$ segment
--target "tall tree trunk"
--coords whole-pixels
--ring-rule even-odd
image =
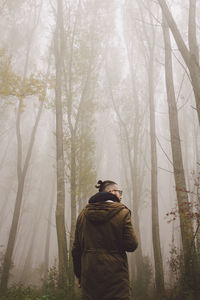
[[[143,269],[143,259],[141,243],[141,238],[139,224],[139,217],[138,212],[139,206],[138,208],[139,197],[137,185],[138,185],[137,179],[138,178],[134,175],[137,174],[137,169],[138,147],[138,139],[135,138],[133,142],[134,154],[134,158],[132,161],[131,153],[131,149],[130,140],[128,132],[127,127],[121,116],[115,103],[114,97],[113,95],[111,81],[109,77],[108,70],[106,70],[107,73],[108,83],[110,94],[114,109],[118,118],[121,128],[123,129],[126,142],[128,159],[129,163],[131,178],[132,194],[133,198],[132,201],[132,205],[134,210],[133,212],[135,223],[134,221],[138,242],[138,248],[136,252],[136,263],[137,277],[138,281],[142,280],[144,267]],[[139,130],[138,121],[137,124],[135,123],[135,137],[138,136],[136,133]],[[135,121],[137,118],[136,116]],[[132,84],[134,84],[133,81]],[[135,115],[138,116],[138,114]]]
[[[144,35],[147,42],[148,48],[148,53],[146,62],[148,73],[149,102],[150,124],[150,134],[151,156],[151,189],[152,211],[152,228],[153,250],[154,255],[155,275],[156,295],[158,299],[162,299],[165,293],[163,264],[160,241],[159,224],[158,198],[157,167],[157,158],[156,135],[155,113],[154,92],[154,68],[155,46],[155,29],[151,26],[151,36],[149,35],[146,27],[142,9],[140,1],[137,1],[141,16]],[[149,19],[151,24],[153,24],[152,15],[149,9]]]
[[[189,14],[188,27],[188,37],[189,47],[191,55],[191,57],[192,55],[198,64],[199,64],[199,49],[197,41],[196,30],[196,0],[190,0]]]
[[[9,206],[9,198],[11,193],[13,192],[15,183],[13,179],[13,182],[10,182],[9,186],[9,190],[5,196],[4,201],[1,207],[0,212],[0,236],[1,234],[1,230],[3,229],[3,225],[5,221],[5,212]]]
[[[75,150],[76,152],[75,145],[75,139],[74,132],[71,132],[71,148],[70,155],[71,153],[70,170],[70,178],[71,198],[71,224],[70,239],[70,243],[69,262],[69,277],[70,285],[73,289],[74,283],[73,262],[71,252],[72,248],[74,239],[76,220],[76,155]]]
[[[154,256],[155,272],[155,279],[157,295],[158,299],[162,298],[164,291],[164,279],[163,266],[161,250],[160,242],[159,225],[158,201],[157,173],[157,156],[156,139],[155,116],[154,92],[154,72],[153,68],[154,54],[154,49],[150,46],[149,68],[148,71],[149,93],[149,99],[150,121],[150,133],[151,155],[151,188],[152,210],[152,232]]]
[[[48,277],[49,265],[49,254],[50,246],[51,228],[51,224],[53,208],[54,204],[55,196],[55,186],[53,183],[50,198],[51,200],[50,205],[47,222],[48,222],[47,226],[47,230],[45,246],[44,255],[44,282],[46,281]]]
[[[171,56],[171,43],[169,34],[169,30],[164,14],[163,15],[163,31],[165,47],[165,73],[169,116],[170,131],[172,152],[174,173],[179,212],[180,220],[180,225],[182,242],[184,258],[185,272],[185,288],[190,289],[194,283],[191,283],[195,280],[194,263],[194,255],[192,255],[192,249],[193,227],[192,221],[189,216],[190,208],[187,191],[184,171],[180,138],[179,130],[178,117],[175,94],[173,79],[172,54]]]
[[[163,0],[158,0],[169,27],[173,35],[179,50],[189,70],[192,82],[192,85],[195,97],[196,102],[196,106],[198,117],[199,123],[200,125],[200,69],[198,53],[198,47],[195,34],[196,33],[195,20],[196,4],[196,0],[190,0],[189,27],[189,34],[188,32],[189,40],[189,45],[190,49],[189,51],[182,37],[171,13],[165,1]]]
[[[57,16],[55,38],[55,51],[56,73],[56,87],[55,91],[56,113],[56,146],[57,178],[57,195],[56,218],[56,224],[58,247],[59,269],[59,282],[58,280],[59,287],[63,288],[67,283],[67,266],[68,262],[67,255],[67,245],[65,223],[65,189],[64,166],[63,139],[63,124],[62,101],[62,69],[63,59],[62,36],[63,5],[62,0],[57,0]]]

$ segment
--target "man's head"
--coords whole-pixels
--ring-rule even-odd
[[[103,181],[99,180],[97,183],[97,185],[95,187],[99,189],[99,192],[109,192],[113,194],[121,201],[122,197],[122,192],[119,188],[118,184],[114,182],[109,180]]]

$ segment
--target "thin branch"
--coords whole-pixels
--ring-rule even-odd
[[[197,108],[193,106],[191,106],[193,109],[197,111]]]
[[[200,227],[200,222],[198,222],[198,226],[197,227],[194,235],[191,243],[191,249],[194,243],[195,238],[197,234]]]
[[[3,132],[0,133],[0,137],[4,135],[10,130],[14,128],[15,127],[11,127],[9,128],[8,128]]]
[[[191,94],[193,92],[191,91],[186,100],[185,103],[181,104],[183,105],[181,106],[177,109],[178,111],[182,109],[188,102]]]
[[[178,102],[182,88],[184,79],[185,77],[185,73],[183,73],[183,75],[180,87],[178,93],[177,97],[177,101],[175,102],[179,103]]]
[[[192,82],[189,74],[185,66],[184,65],[178,58],[175,54],[176,53],[172,52],[174,56],[179,63],[182,67],[186,73],[188,77],[188,78],[192,85]]]
[[[163,66],[165,66],[165,64],[161,62],[160,62],[156,57],[155,62]]]
[[[157,27],[161,27],[160,23],[159,25],[152,23],[144,21],[138,18],[134,19],[140,23],[143,23],[150,26]]]
[[[157,136],[156,137],[156,138],[161,149],[167,158],[168,160],[171,164],[173,167],[173,162],[172,162],[167,154],[163,148]]]
[[[164,168],[160,167],[157,168],[160,169],[173,174],[175,173],[172,171],[170,171]]]
[[[160,23],[160,26],[162,26],[162,22],[155,16],[149,8],[150,7],[147,7],[144,3],[144,1],[142,1],[144,7],[151,15],[156,21],[159,25]],[[158,3],[156,1],[155,2],[157,5]],[[151,1],[153,2],[155,1],[153,1]]]

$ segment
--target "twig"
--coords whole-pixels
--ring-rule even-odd
[[[160,147],[167,158],[173,167],[173,162],[172,162],[167,154],[164,150],[157,136],[156,137],[156,138]]]
[[[193,106],[191,106],[193,109],[197,111],[197,108]]]
[[[182,67],[186,73],[190,82],[191,82],[191,79],[189,74],[186,68],[183,64],[178,58],[173,51],[173,54],[176,59]]]
[[[184,79],[185,78],[185,74],[184,72],[182,79],[180,87],[178,93],[176,102],[178,103],[178,102],[182,88]]]
[[[179,111],[180,110],[188,103],[189,99],[190,96],[192,92],[191,91],[187,98],[185,102],[186,103],[181,104],[183,105],[176,109]]]
[[[170,171],[166,169],[159,167],[157,168],[160,169],[173,174],[175,172],[171,171]]]
[[[195,238],[198,232],[200,226],[200,222],[198,222],[198,226],[197,227],[194,235],[191,243],[191,248],[192,248]]]

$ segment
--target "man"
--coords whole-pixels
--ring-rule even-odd
[[[128,266],[126,252],[132,252],[137,248],[138,242],[133,228],[131,222],[131,217],[129,209],[121,203],[122,192],[119,187],[115,182],[107,180],[103,182],[99,180],[97,187],[100,191],[89,199],[89,203],[82,211],[78,217],[76,225],[75,237],[72,252],[74,267],[74,272],[79,281],[82,291],[82,300],[130,300],[130,292]]]

